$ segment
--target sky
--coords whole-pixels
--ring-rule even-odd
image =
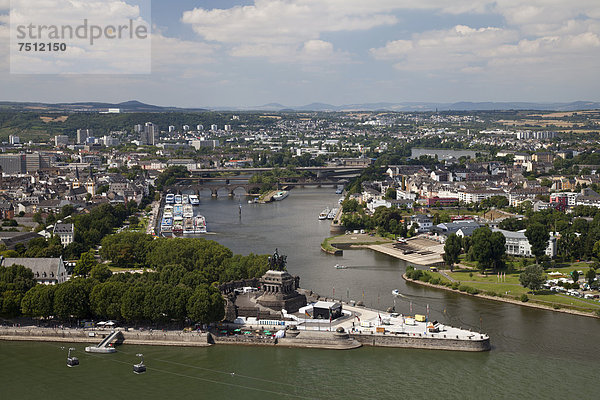
[[[65,17],[74,7],[81,18],[93,14],[96,19],[110,21],[117,14],[145,21],[152,27],[150,65],[147,72],[140,49],[125,45],[96,55],[70,48],[64,55],[53,55],[36,74],[15,73],[10,67],[10,53],[14,51],[10,27],[10,0],[0,1],[0,100],[58,102],[93,101],[118,102],[135,99],[155,105],[189,107],[252,107],[274,102],[290,106],[321,102],[335,105],[384,102],[527,101],[537,102],[600,101],[600,1],[596,0],[293,0],[154,0],[110,0],[13,0],[13,17],[16,2],[22,7],[56,10],[54,18]],[[109,63],[151,73],[95,73],[49,74],[39,73],[77,65],[103,65]]]

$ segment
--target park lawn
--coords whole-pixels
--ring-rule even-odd
[[[511,296],[518,297],[523,294],[528,292],[530,290],[517,284],[501,283],[487,283],[461,282],[461,285],[464,285],[476,288],[482,291],[490,292],[494,292],[498,294]]]
[[[558,304],[567,308],[571,308],[580,310],[595,311],[600,309],[600,302],[588,299],[576,298],[569,296],[561,296],[557,294],[549,294],[545,295],[528,295],[530,299],[534,300],[543,304],[550,305]]]
[[[140,268],[130,268],[120,267],[110,266],[108,268],[112,271],[110,272],[115,272],[130,271],[137,270]]]
[[[506,274],[506,282],[498,282],[498,278],[497,274],[490,274],[486,276],[481,275],[479,272],[453,272],[445,271],[449,276],[458,281],[465,282],[471,281],[485,283],[505,283],[520,284],[518,274]],[[471,278],[470,273],[474,274]]]
[[[443,275],[438,272],[436,272],[428,271],[430,275],[434,277],[435,278],[439,278],[441,283],[446,282],[451,282],[447,277]]]
[[[583,271],[584,274],[589,270],[590,266],[590,264],[582,262],[576,262],[578,263],[574,263],[567,267],[557,268],[549,268],[547,272],[551,272],[556,271],[560,272],[565,275],[569,275],[573,270]]]

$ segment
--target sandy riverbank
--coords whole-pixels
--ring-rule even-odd
[[[590,313],[564,308],[560,308],[556,309],[550,306],[543,305],[538,303],[524,302],[514,299],[502,297],[491,296],[479,293],[480,294],[471,294],[459,291],[443,285],[437,285],[417,280],[408,279],[405,273],[402,276],[405,281],[421,285],[458,293],[462,295],[477,297],[495,301],[509,303],[521,306],[541,309],[558,312],[594,318],[600,318],[594,313]]]

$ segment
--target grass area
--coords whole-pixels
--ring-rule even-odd
[[[394,240],[377,235],[370,236],[370,234],[345,234],[339,235],[326,239],[330,243],[350,245],[366,245],[381,244],[390,243]]]
[[[333,244],[346,245],[368,245],[383,244],[393,242],[393,240],[383,237],[376,235],[372,236],[368,234],[343,234],[324,239],[321,245],[324,250],[329,251],[334,251],[339,249],[331,245]]]
[[[464,272],[455,272],[445,271],[449,276],[458,281],[470,281],[486,283],[499,283],[497,275],[490,274],[485,276],[476,271]],[[505,283],[512,284],[520,284],[518,274],[507,274]]]
[[[333,239],[335,239],[335,237],[331,237],[324,239],[324,240],[321,245],[322,248],[327,251],[333,252],[338,249],[336,249],[330,244]]]
[[[519,282],[519,274],[506,274],[506,282],[497,282],[497,275],[490,275],[486,276],[473,272],[463,271],[454,272],[443,271],[449,276],[456,280],[455,287],[468,287],[477,289],[478,293],[498,296],[515,300],[520,300],[522,295],[526,294],[530,302],[557,308],[564,308],[580,311],[595,312],[600,310],[600,303],[596,300],[579,298],[547,291],[536,294],[531,294],[529,289],[522,287]],[[428,272],[434,280],[438,278],[441,284],[446,284],[450,282],[445,276],[438,272]],[[577,263],[573,265],[559,269],[562,273],[567,273],[575,269],[581,269],[581,263]]]

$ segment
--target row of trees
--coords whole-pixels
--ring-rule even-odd
[[[56,286],[36,285],[31,271],[21,266],[0,268],[0,301],[2,316],[13,317],[21,315],[46,318],[53,316],[64,320],[74,318],[122,319],[131,322],[146,322],[159,323],[191,321],[208,323],[222,319],[224,310],[223,298],[215,286],[221,282],[262,276],[268,268],[268,256],[251,254],[247,256],[235,255],[227,248],[215,242],[204,239],[183,239],[163,238],[154,240],[148,235],[132,232],[124,232],[107,236],[102,242],[101,255],[116,266],[148,268],[142,275],[129,273],[113,274],[105,264],[98,264],[91,250],[82,254],[75,268],[76,278]]]
[[[21,311],[25,316],[46,318],[54,316],[64,320],[86,318],[124,320],[131,323],[146,322],[158,323],[183,322],[190,320],[196,322],[209,322],[221,320],[224,314],[224,301],[218,290],[214,286],[203,285],[193,288],[183,285],[173,285],[156,282],[146,278],[130,279],[123,281],[116,277],[103,282],[92,279],[78,278],[56,286],[37,285],[33,287],[21,298]]]

